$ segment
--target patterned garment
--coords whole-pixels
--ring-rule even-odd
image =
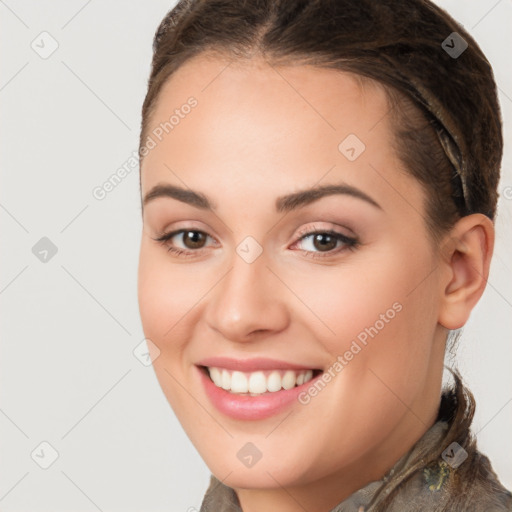
[[[474,399],[456,375],[456,383],[454,388],[445,392],[442,397],[440,411],[436,422],[413,447],[407,454],[403,456],[381,480],[370,483],[340,503],[329,512],[496,512],[512,511],[512,494],[501,485],[488,459],[477,450],[475,440],[471,437],[469,428],[474,412]],[[212,475],[209,487],[204,497],[200,512],[242,512],[236,493]]]

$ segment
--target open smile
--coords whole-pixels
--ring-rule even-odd
[[[240,394],[252,396],[256,396],[267,393],[272,393],[293,388],[299,386],[308,382],[321,372],[321,370],[292,370],[288,369],[262,370],[250,372],[245,372],[217,367],[202,367],[207,371],[210,378],[215,385],[233,394]]]
[[[298,403],[297,396],[308,386],[313,385],[315,380],[324,372],[320,369],[267,359],[238,360],[226,358],[211,358],[203,361],[196,365],[207,396],[215,407],[222,413],[235,419],[242,420],[258,420],[272,416]]]

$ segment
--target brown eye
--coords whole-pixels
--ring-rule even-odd
[[[159,237],[153,239],[167,247],[167,251],[177,254],[186,254],[184,253],[192,254],[197,253],[206,246],[207,239],[210,235],[198,230],[183,229],[175,231],[169,233],[165,233]]]
[[[324,233],[320,233],[313,236],[313,246],[317,249],[321,251],[327,251],[335,249],[337,245],[338,239],[330,234]]]
[[[199,231],[182,231],[182,237],[183,243],[187,249],[198,249],[203,247],[205,243],[207,235]]]
[[[326,257],[348,249],[355,249],[359,243],[357,239],[332,230],[326,230],[318,231],[303,232],[301,237],[297,243],[300,249],[314,257]]]

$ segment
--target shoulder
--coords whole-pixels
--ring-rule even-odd
[[[417,512],[464,512],[512,512],[512,494],[501,484],[488,458],[478,450],[476,440],[471,433],[471,425],[475,408],[475,402],[472,393],[463,385],[459,376],[454,374],[456,385],[443,393],[437,421],[424,435],[405,458],[397,464],[398,471],[393,470],[374,503],[374,508],[368,508],[368,512],[399,512],[405,510]]]
[[[489,460],[486,456],[475,450],[470,454],[458,465],[452,461],[443,459],[417,470],[399,491],[388,510],[394,512],[404,510],[446,512],[512,512],[512,494],[502,485],[493,469]],[[414,508],[409,508],[412,501]]]
[[[504,487],[499,480],[487,456],[476,450],[468,463],[464,468],[464,462],[456,471],[454,477],[457,480],[456,485],[459,496],[458,500],[467,506],[464,510],[487,511],[512,511],[512,493]]]
[[[226,486],[213,475],[210,478],[210,483],[202,502],[200,512],[242,512],[238,499],[234,490]]]

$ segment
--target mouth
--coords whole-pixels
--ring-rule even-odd
[[[224,390],[234,395],[250,396],[255,397],[279,392],[283,390],[289,390],[307,383],[322,373],[321,369],[264,369],[253,371],[244,371],[234,370],[217,366],[198,366],[201,370],[210,380],[216,387]]]
[[[253,421],[262,420],[283,413],[297,405],[302,408],[298,399],[299,395],[323,376],[324,370],[310,366],[279,360],[259,357],[248,359],[237,359],[220,356],[215,356],[200,360],[195,364],[206,395],[212,405],[222,414],[236,420]]]

